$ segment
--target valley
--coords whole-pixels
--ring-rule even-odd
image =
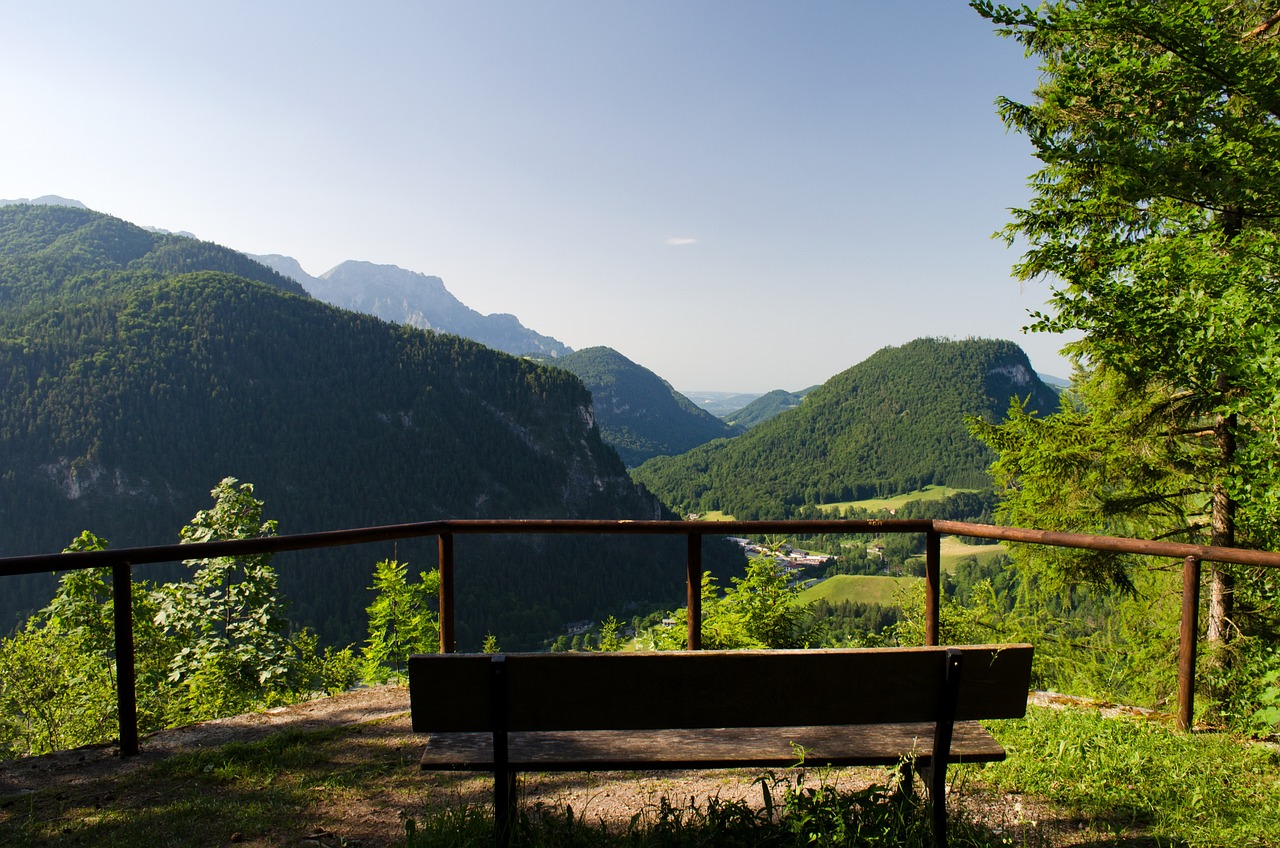
[[[645,465],[632,481],[624,466],[671,459],[710,445],[789,444],[828,454],[822,434],[848,428],[832,414],[860,394],[858,368],[797,396],[791,408],[776,407],[747,431],[732,426],[695,405],[658,376],[607,347],[574,352],[529,330],[510,343],[530,356],[513,357],[441,329],[492,341],[486,320],[451,297],[439,279],[388,266],[349,262],[315,278],[281,255],[252,257],[187,236],[148,231],[69,202],[1,207],[0,363],[11,376],[3,385],[0,449],[8,471],[0,483],[0,554],[56,552],[86,528],[117,546],[166,543],[219,479],[230,474],[253,484],[286,533],[438,517],[665,517],[691,505]],[[633,615],[678,597],[680,554],[655,541],[597,553],[586,540],[521,543],[476,540],[464,548],[468,565],[459,588],[465,645],[491,633],[508,646],[542,645],[568,621]],[[291,619],[338,645],[361,641],[373,563],[391,553],[425,568],[436,559],[431,547],[405,544],[394,550],[281,556],[281,588],[290,597]],[[859,448],[819,472],[807,460],[768,449],[768,456],[745,460],[758,468],[790,469],[795,492],[782,494],[776,511],[759,503],[744,512],[781,517],[814,508],[830,493],[899,489],[919,480],[917,472],[868,468]],[[1005,366],[974,364],[945,441],[967,441],[973,457],[983,456],[958,419],[965,410],[999,409],[1010,395],[985,397],[984,376]],[[12,577],[0,615],[13,628],[44,604],[53,587],[49,577]],[[965,351],[987,343],[932,341],[881,354],[897,358],[892,370],[909,374],[916,352]],[[728,546],[711,546],[707,566],[724,581],[742,572],[741,558]],[[941,386],[928,382],[889,389],[893,410],[915,406]],[[731,501],[748,486],[727,477],[700,499]],[[612,562],[606,579],[575,577],[574,561]],[[530,560],[519,576],[503,575],[501,561]],[[361,312],[336,309],[313,298],[316,293]],[[180,570],[156,569],[157,579],[175,579]],[[523,327],[509,315],[499,325]]]

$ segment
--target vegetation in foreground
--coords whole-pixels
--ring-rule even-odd
[[[1280,844],[1280,822],[1272,813],[1280,807],[1280,749],[1227,733],[1181,733],[1160,720],[1129,717],[1104,718],[1094,710],[1030,708],[1024,720],[993,723],[993,732],[1010,753],[1007,761],[985,767],[976,779],[996,790],[1050,803],[1051,807],[1104,836],[1145,833],[1158,845],[1216,846],[1259,846]]]

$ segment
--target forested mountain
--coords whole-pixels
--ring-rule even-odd
[[[781,389],[770,391],[740,409],[721,417],[730,425],[744,430],[749,429],[781,413],[799,406],[807,394],[813,391],[815,386],[798,392],[789,392]]]
[[[569,354],[554,361],[554,365],[577,375],[591,392],[601,433],[606,442],[613,446],[629,467],[656,456],[679,454],[712,440],[732,436],[739,431],[704,410],[699,408],[655,374],[608,347],[593,347]]]
[[[106,215],[63,207],[9,206],[0,213],[0,555],[56,552],[86,528],[120,546],[171,543],[197,510],[209,507],[209,490],[228,474],[253,483],[283,533],[449,518],[494,517],[652,518],[668,516],[653,497],[632,481],[593,423],[590,396],[577,377],[449,335],[431,333],[334,308],[301,293],[296,284],[230,250],[184,238],[157,236]],[[550,634],[565,621],[597,615],[631,601],[668,601],[682,595],[683,541],[653,539],[630,544],[585,537],[486,540],[469,536],[458,541],[459,639],[470,648],[489,630],[508,648],[529,645],[534,634]],[[281,585],[292,602],[294,617],[335,642],[361,639],[373,563],[396,554],[422,570],[434,564],[434,541],[280,556]],[[49,579],[5,578],[3,630],[48,599]]]
[[[778,415],[733,439],[709,443],[680,456],[653,459],[633,471],[633,476],[677,510],[696,512],[721,509],[740,519],[785,517],[804,504],[826,503],[912,491],[930,483],[977,489],[991,485],[986,471],[991,455],[966,429],[964,415],[979,415],[996,421],[1004,416],[1011,397],[1030,398],[1029,408],[1047,413],[1057,408],[1057,395],[1039,380],[1022,350],[1012,342],[987,340],[952,341],[927,338],[884,349],[813,390],[798,408]]]
[[[333,305],[415,327],[460,335],[513,355],[536,355],[555,357],[571,352],[569,348],[557,340],[524,327],[514,315],[499,313],[483,315],[462,303],[446,289],[441,279],[393,266],[356,261],[344,262],[318,277],[308,275],[292,257],[277,255],[251,257],[298,282],[315,297]]]
[[[196,270],[226,272],[304,297],[307,293],[300,285],[236,251],[218,245],[181,236],[151,232],[117,218],[74,206],[14,204],[0,207],[0,306],[9,309],[30,305],[45,307],[51,302],[89,299],[128,285],[157,280],[168,275]]]

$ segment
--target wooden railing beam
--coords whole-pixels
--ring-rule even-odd
[[[1280,553],[1254,550],[994,526],[942,520],[810,520],[699,522],[671,521],[549,520],[448,520],[213,542],[0,558],[0,576],[111,567],[121,756],[138,754],[135,654],[132,627],[132,565],[305,550],[432,536],[438,537],[440,580],[440,651],[447,653],[456,650],[454,592],[454,535],[458,533],[491,535],[570,534],[687,536],[688,550],[686,579],[689,616],[688,644],[691,649],[701,648],[702,535],[831,534],[926,532],[926,644],[937,645],[940,639],[940,535],[945,534],[1005,541],[1184,559],[1184,582],[1179,669],[1178,725],[1189,730],[1193,722],[1195,668],[1201,562],[1207,561],[1279,568]]]

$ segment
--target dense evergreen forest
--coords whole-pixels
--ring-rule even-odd
[[[591,392],[599,428],[605,441],[614,447],[628,466],[635,466],[655,456],[677,455],[714,439],[729,437],[738,433],[737,429],[695,405],[659,376],[608,347],[594,347],[571,353],[547,362],[577,375]]]
[[[772,418],[781,413],[799,407],[805,396],[817,386],[797,392],[789,392],[780,388],[769,392],[742,408],[723,416],[724,420],[732,426],[746,430]]]
[[[689,512],[721,510],[741,519],[790,517],[805,505],[832,503],[912,491],[933,484],[964,488],[990,488],[986,469],[993,455],[965,428],[966,415],[1000,421],[1013,398],[1028,401],[1028,408],[1051,413],[1058,405],[1056,394],[1039,380],[1022,350],[1008,341],[919,339],[897,348],[885,348],[809,393],[800,407],[777,415],[735,438],[713,442],[676,457],[653,459],[634,471],[634,477],[678,510]]]
[[[9,206],[0,214],[0,554],[57,552],[86,528],[119,546],[168,543],[223,476],[252,482],[283,533],[449,518],[497,517],[660,518],[671,514],[627,477],[624,466],[593,425],[590,394],[570,373],[512,357],[461,338],[403,327],[328,306],[297,292],[296,285],[222,247],[173,236],[157,236],[109,216],[65,207]],[[632,604],[668,602],[682,594],[684,546],[677,540],[579,539],[461,539],[458,545],[459,634],[467,645],[491,631],[509,646],[532,645],[564,622]],[[373,563],[393,554],[419,568],[435,563],[434,540],[392,546],[280,557],[281,587],[292,603],[292,616],[339,644],[362,638]],[[5,579],[5,630],[49,599],[51,581],[41,577]],[[168,274],[204,264],[213,270]]]

